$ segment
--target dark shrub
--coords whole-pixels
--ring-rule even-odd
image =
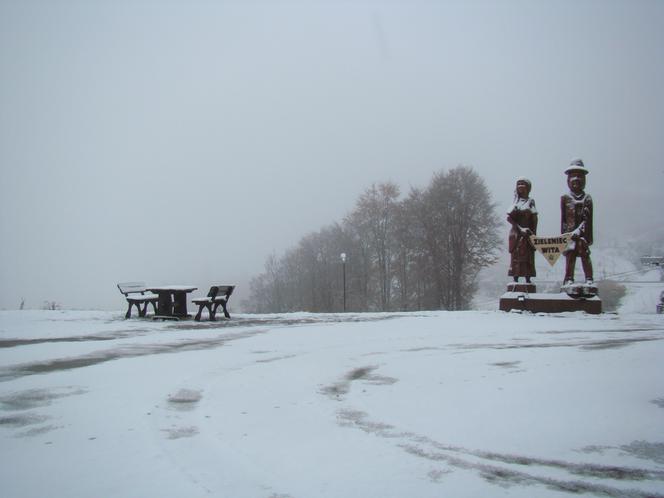
[[[618,282],[610,280],[603,280],[598,282],[597,283],[598,291],[599,295],[602,300],[602,307],[605,312],[615,311],[618,307],[622,298],[626,293],[626,287],[622,284]]]

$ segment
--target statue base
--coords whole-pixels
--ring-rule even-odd
[[[575,298],[563,292],[557,294],[539,293],[507,292],[500,297],[499,308],[502,311],[526,311],[534,313],[554,313],[583,311],[589,314],[600,314],[602,311],[602,303],[600,298],[596,295],[586,298]]]
[[[531,283],[510,282],[507,286],[507,292],[516,292],[525,293],[529,294],[536,293],[536,288],[535,284]]]

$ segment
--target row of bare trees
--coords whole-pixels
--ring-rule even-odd
[[[322,312],[342,312],[345,303],[348,311],[425,310],[438,309],[459,310],[468,308],[476,289],[476,276],[482,268],[493,263],[498,242],[497,232],[498,222],[494,204],[482,178],[470,167],[461,166],[454,169],[437,173],[426,189],[412,189],[407,198],[401,199],[399,188],[393,183],[374,184],[361,195],[351,213],[340,223],[335,223],[303,237],[297,245],[280,257],[273,255],[267,259],[264,272],[251,280],[251,297],[245,304],[246,310],[260,313],[301,311]],[[345,262],[339,257],[343,253],[348,256]]]

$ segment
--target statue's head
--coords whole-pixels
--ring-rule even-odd
[[[532,185],[530,180],[524,177],[519,177],[516,181],[516,185],[515,189],[517,196],[521,198],[525,198],[529,196],[531,189]]]
[[[569,174],[568,173],[567,182],[570,191],[576,194],[581,193],[585,188],[586,183],[586,179],[585,174],[579,173],[573,173]]]
[[[570,190],[574,193],[582,192],[585,188],[586,182],[586,176],[589,172],[581,159],[573,159],[571,162],[569,167],[564,171],[567,176],[567,183]]]

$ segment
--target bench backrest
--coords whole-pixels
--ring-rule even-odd
[[[118,283],[117,286],[122,294],[127,295],[133,293],[143,293],[146,291],[145,282],[127,282],[125,283]]]
[[[213,299],[217,297],[225,296],[226,300],[230,297],[235,287],[236,286],[230,285],[212,285],[208,293],[208,297],[213,298]]]

